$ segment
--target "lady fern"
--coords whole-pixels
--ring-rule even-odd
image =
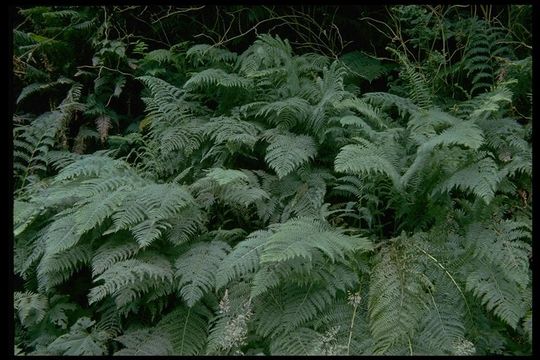
[[[530,352],[532,327],[532,224],[532,146],[526,118],[516,119],[517,99],[522,100],[523,81],[495,71],[500,63],[512,68],[519,51],[498,50],[496,44],[511,48],[502,32],[486,20],[471,19],[463,32],[470,36],[463,44],[451,14],[440,29],[454,31],[442,41],[445,62],[449,45],[461,59],[444,63],[444,74],[429,67],[420,57],[440,45],[432,30],[421,39],[387,48],[397,59],[401,80],[389,80],[395,74],[383,59],[370,61],[354,50],[338,60],[311,53],[296,54],[295,43],[276,35],[262,34],[241,52],[228,51],[227,33],[214,45],[182,42],[160,49],[154,47],[163,42],[140,37],[112,40],[123,33],[115,22],[124,13],[102,13],[104,23],[95,33],[108,39],[96,42],[95,83],[67,81],[71,88],[61,105],[28,121],[18,115],[14,135],[14,172],[17,192],[14,204],[14,271],[22,280],[15,293],[16,344],[23,353],[58,355],[449,355]],[[58,24],[71,19],[84,31],[86,18],[73,9],[36,9],[22,14]],[[402,8],[405,35],[431,23],[428,17],[439,9]],[[29,97],[46,95],[58,85],[40,81],[21,90],[18,108],[27,109]],[[468,96],[465,101],[433,92],[453,76]],[[43,47],[46,40],[16,30],[17,46]],[[168,32],[176,14],[171,12],[151,18],[161,34]],[[101,117],[99,133],[77,124]],[[125,97],[128,116],[117,116],[112,112]],[[415,11],[423,17],[418,25],[406,24]],[[111,84],[108,105],[99,98]],[[90,78],[84,66],[76,78]],[[420,56],[412,61],[411,43]],[[241,17],[244,10],[227,14]]]

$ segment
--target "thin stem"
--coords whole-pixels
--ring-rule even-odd
[[[347,355],[351,354],[350,353],[350,345],[352,337],[352,333],[354,325],[356,313],[357,312],[358,304],[355,304],[353,309],[353,313],[350,326],[349,333],[347,348]]]

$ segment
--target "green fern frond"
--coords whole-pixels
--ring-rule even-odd
[[[179,307],[163,317],[156,327],[156,329],[165,332],[173,347],[173,355],[197,355],[201,353],[206,343],[208,322],[207,322],[204,310],[195,306],[191,308]]]
[[[78,270],[84,265],[89,264],[91,260],[91,256],[92,252],[89,244],[79,244],[64,251],[50,255],[45,253],[38,265],[37,272],[38,288],[42,290],[45,289],[50,289],[66,281]]]
[[[452,294],[444,294],[442,289],[437,291],[435,295],[430,294],[431,300],[429,304],[429,309],[423,321],[423,329],[418,336],[420,340],[417,342],[425,342],[424,347],[427,343],[429,348],[434,350],[429,353],[438,353],[443,355],[452,354],[454,350],[455,344],[464,338],[465,326],[461,314],[458,310],[451,296]]]
[[[434,147],[441,145],[445,146],[460,145],[476,150],[482,145],[484,141],[483,132],[478,126],[471,122],[460,122],[446,129],[440,134],[430,138],[417,149],[418,153],[431,151]]]
[[[122,261],[124,261],[136,255],[140,248],[137,243],[123,240],[119,238],[114,241],[110,241],[105,243],[96,250],[92,260],[92,273],[93,277],[97,277],[116,263]]]
[[[130,171],[129,165],[123,161],[119,160],[113,159],[103,154],[93,154],[91,155],[87,155],[63,168],[54,179],[54,183],[61,183],[66,181],[83,177],[89,178],[92,177],[98,177],[106,175],[120,175]]]
[[[409,94],[414,103],[424,110],[426,110],[430,108],[432,104],[432,98],[430,90],[429,90],[427,81],[423,74],[416,70],[411,62],[407,59],[406,55],[392,48],[388,47],[386,49],[388,50],[396,56],[403,70],[400,74],[404,79],[407,82]]]
[[[188,241],[196,236],[199,231],[204,231],[206,222],[207,220],[204,212],[197,208],[188,207],[178,213],[175,217],[170,220],[171,227],[167,233],[167,238],[173,245],[179,245]]]
[[[34,93],[40,92],[51,89],[59,85],[73,84],[73,80],[63,77],[59,77],[57,80],[52,82],[43,84],[39,83],[33,83],[23,88],[20,94],[16,100],[17,104],[29,96]]]
[[[466,289],[474,294],[489,311],[491,311],[507,324],[516,329],[521,318],[525,315],[526,309],[525,303],[521,294],[522,290],[516,284],[505,277],[501,267],[480,262],[476,270],[468,275],[466,283]]]
[[[265,247],[261,255],[261,263],[274,262],[282,261],[296,257],[303,257],[311,261],[315,249],[327,255],[333,261],[344,256],[348,252],[352,252],[358,250],[362,250],[366,251],[371,249],[371,242],[367,239],[356,236],[345,235],[340,230],[332,228],[320,221],[308,218],[299,218],[290,220],[283,224],[277,225],[276,231],[269,237]]]
[[[483,226],[478,223],[474,223],[468,228],[466,237],[473,248],[475,256],[489,260],[493,264],[501,267],[503,274],[510,280],[514,281],[522,287],[526,287],[529,283],[529,278],[528,259],[532,252],[530,245],[521,239],[531,238],[530,233],[523,228],[523,224],[513,221],[507,220],[488,227]]]
[[[108,337],[104,331],[96,330],[92,328],[95,322],[86,317],[80,317],[77,321],[70,329],[69,333],[62,335],[52,342],[46,349],[54,354],[63,355],[104,355],[106,352],[106,347],[105,342]]]
[[[220,241],[214,241],[210,243],[200,243],[193,246],[176,260],[175,265],[176,272],[175,276],[178,280],[177,286],[180,294],[189,307],[193,306],[198,300],[215,287],[215,276],[222,261],[230,250],[230,245]]]
[[[275,170],[279,178],[282,178],[290,173],[303,164],[307,162],[315,156],[317,152],[316,144],[310,136],[302,135],[282,134],[284,135],[277,135],[271,142],[267,149],[265,160],[272,169]]]
[[[273,339],[270,345],[270,353],[274,356],[282,356],[286,355],[290,356],[315,355],[315,347],[320,340],[321,334],[309,328],[301,327],[291,332]]]
[[[257,327],[255,332],[264,337],[270,336],[273,337],[289,333],[303,324],[313,319],[329,305],[334,301],[334,293],[328,289],[314,286],[307,286],[303,287],[295,286],[290,286],[282,289],[278,298],[270,292],[268,297],[259,297],[254,305],[260,310],[255,316],[254,321]]]
[[[137,189],[125,195],[124,200],[119,211],[115,212],[112,216],[116,230],[123,229],[130,229],[134,234],[135,238],[141,247],[147,246],[162,234],[164,230],[169,229],[171,226],[168,219],[173,217],[186,207],[194,204],[194,199],[185,187],[174,184],[151,184]]]
[[[128,332],[114,339],[124,345],[124,348],[114,353],[115,356],[140,356],[149,355],[153,356],[166,355],[172,355],[172,345],[169,339],[162,332],[151,329],[141,329]]]
[[[386,248],[381,250],[377,263],[371,275],[368,306],[371,332],[375,341],[374,354],[384,354],[389,348],[414,337],[416,329],[426,307],[426,298],[420,279],[420,274],[416,273],[410,259],[404,258],[399,248]]]
[[[363,78],[369,81],[370,83],[374,80],[381,77],[387,71],[385,67],[381,64],[379,60],[365,54],[357,51],[353,51],[345,54],[339,59],[345,64],[350,72],[355,76]]]
[[[309,102],[304,99],[296,97],[291,97],[286,99],[269,103],[261,107],[255,116],[263,116],[271,124],[277,126],[281,125],[287,128],[291,128],[298,124],[303,123],[311,111],[311,106]]]
[[[208,62],[212,64],[218,64],[222,63],[233,64],[237,60],[238,56],[236,53],[228,51],[227,49],[218,48],[207,44],[197,44],[188,49],[186,53],[187,58],[191,60],[197,64],[202,64]]]
[[[42,294],[27,291],[25,292],[14,292],[14,308],[17,313],[20,323],[26,327],[37,324],[45,318],[49,305],[47,297]]]
[[[400,180],[400,176],[397,169],[385,156],[384,152],[366,139],[356,138],[360,144],[352,144],[342,147],[335,160],[335,171],[349,173],[361,175],[372,173],[379,173],[388,176],[398,191],[401,187]]]
[[[249,89],[253,86],[250,80],[233,73],[227,73],[220,69],[206,69],[191,76],[189,80],[184,84],[183,89],[190,90],[201,87],[217,86],[221,86],[225,88],[234,88]]]
[[[369,102],[386,107],[396,106],[399,112],[400,116],[404,116],[406,114],[414,114],[420,112],[421,110],[414,102],[407,98],[404,98],[397,95],[384,92],[371,92],[363,95],[363,98],[367,99]]]
[[[173,278],[173,273],[170,262],[161,256],[151,255],[140,258],[134,258],[117,262],[110,267],[94,279],[94,284],[104,280],[103,284],[96,286],[89,291],[88,298],[90,304],[100,301],[109,295],[117,294],[119,290],[126,288],[133,284],[146,281],[151,283],[154,288],[163,283],[171,283]]]
[[[248,180],[248,176],[241,171],[237,170],[224,169],[218,168],[214,168],[209,170],[206,174],[207,178],[216,182],[221,186],[226,185],[237,182],[244,182]]]
[[[453,189],[456,188],[463,191],[470,191],[477,196],[489,204],[494,197],[500,180],[497,164],[491,158],[487,157],[464,168],[455,173],[442,183],[436,186],[432,193],[432,195],[438,192],[449,192]]]
[[[181,97],[183,93],[180,89],[159,78],[148,76],[137,77],[138,81],[139,80],[150,89],[151,92],[154,97],[159,99],[162,101],[166,101],[173,102]]]
[[[361,99],[353,98],[347,98],[349,99],[342,100],[337,106],[338,109],[351,109],[355,110],[360,113],[363,119],[367,120],[374,126],[381,128],[386,128],[386,122],[383,117],[383,113],[378,109],[372,106],[366,102]],[[350,120],[353,118],[346,117]]]
[[[27,183],[35,174],[44,173],[46,170],[46,156],[48,152],[53,146],[58,132],[62,126],[62,113],[58,111],[43,114],[34,120],[31,125],[14,128],[14,139],[13,144],[14,148],[13,155],[13,167],[16,177],[21,181],[17,184],[19,189],[24,188]]]
[[[222,288],[234,279],[236,279],[253,273],[259,269],[259,259],[263,248],[267,242],[270,235],[271,235],[271,231],[267,230],[259,230],[252,233],[244,240],[239,243],[222,261],[216,273],[216,288]]]
[[[211,121],[207,123],[204,130],[206,135],[219,144],[225,143],[244,144],[251,148],[254,146],[257,141],[260,130],[255,124],[249,122],[227,117],[212,118]]]

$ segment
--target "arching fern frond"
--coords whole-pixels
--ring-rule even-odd
[[[383,151],[374,144],[367,140],[360,138],[356,138],[360,144],[352,144],[342,147],[335,160],[335,171],[363,175],[361,174],[377,173],[384,174],[390,178],[396,189],[400,189],[400,175],[395,167],[385,155]]]
[[[238,278],[251,274],[258,270],[259,266],[259,260],[262,250],[272,233],[268,230],[259,230],[252,233],[244,240],[239,243],[222,261],[216,274],[216,287],[219,289],[223,287],[232,280]]]
[[[184,84],[183,89],[191,91],[193,89],[201,87],[220,86],[227,88],[234,88],[249,89],[252,85],[251,81],[236,74],[232,73],[227,73],[220,69],[207,69],[191,76],[191,78]]]
[[[412,260],[403,257],[400,249],[391,247],[383,249],[378,257],[378,262],[371,275],[368,306],[371,332],[375,340],[374,353],[379,354],[384,354],[392,347],[401,343],[405,343],[414,337],[416,328],[422,316],[426,301],[426,297],[423,291],[420,275],[414,271]]]
[[[200,243],[193,246],[187,251],[177,258],[175,265],[176,272],[175,276],[178,280],[177,284],[180,294],[190,308],[207,293],[215,287],[215,277],[222,261],[230,250],[230,246],[224,242],[218,241],[214,241],[210,243]]]
[[[432,194],[439,192],[449,192],[455,188],[465,191],[470,191],[477,196],[489,204],[494,197],[500,179],[497,165],[492,158],[487,157],[464,168],[455,173],[445,181],[437,186],[433,191]]]
[[[271,142],[267,149],[265,160],[272,169],[275,170],[279,178],[282,178],[294,170],[314,157],[317,152],[316,144],[310,136],[304,135],[299,135],[286,134],[282,135],[277,135]]]
[[[124,348],[114,353],[115,356],[141,356],[148,355],[152,356],[167,355],[171,355],[173,351],[172,349],[172,345],[168,337],[161,332],[154,329],[149,329],[145,328],[145,329],[130,331],[114,339],[124,345]]]
[[[164,257],[151,254],[146,256],[117,262],[110,267],[94,279],[94,284],[103,280],[103,284],[96,286],[89,291],[88,298],[90,304],[97,302],[109,295],[117,294],[120,290],[128,288],[132,284],[147,282],[153,287],[164,286],[168,283],[172,283],[173,275],[171,264]]]
[[[343,234],[340,230],[332,228],[328,225],[318,220],[307,218],[298,218],[290,220],[283,224],[277,226],[275,233],[270,236],[261,255],[261,263],[282,261],[296,257],[303,257],[309,260],[312,258],[314,251],[318,250],[327,256],[333,261],[344,256],[348,252],[359,250],[371,250],[371,242],[367,239],[356,236],[351,236]]]
[[[196,306],[191,308],[178,307],[174,310],[163,317],[156,327],[156,329],[165,332],[172,345],[174,355],[195,355],[200,354],[206,344],[208,323],[205,309]]]

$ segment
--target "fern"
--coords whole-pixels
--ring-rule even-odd
[[[378,264],[375,266],[370,284],[369,307],[370,328],[375,341],[374,353],[385,354],[391,347],[404,342],[410,342],[415,334],[415,329],[423,310],[426,306],[427,299],[422,287],[420,278],[421,274],[415,273],[411,259],[403,258],[398,249],[388,248],[381,252]]]
[[[154,286],[160,283],[164,285],[172,282],[173,276],[173,272],[170,263],[162,257],[150,254],[142,258],[135,258],[117,262],[95,278],[95,282],[104,281],[102,285],[99,285],[91,289],[88,295],[89,303],[93,303],[101,300],[108,295],[117,294],[119,290],[126,288],[130,285],[145,281]]]
[[[258,270],[261,251],[271,233],[270,231],[260,230],[251,234],[243,241],[238,244],[222,261],[216,273],[216,287],[221,288],[231,281],[233,279],[241,277]]]
[[[353,144],[344,146],[336,157],[335,162],[335,170],[339,172],[343,172],[361,175],[361,174],[378,173],[386,175],[392,182],[397,189],[400,189],[400,176],[397,170],[391,162],[385,156],[383,152],[372,143],[365,139],[358,138],[359,144]]]
[[[274,234],[270,236],[261,256],[261,263],[283,261],[295,257],[303,257],[310,260],[315,249],[325,254],[334,261],[338,258],[343,257],[346,252],[358,250],[371,250],[371,243],[366,239],[354,236],[348,236],[343,234],[338,230],[333,230],[321,222],[313,219],[305,218],[293,219],[281,225]]]
[[[513,328],[517,327],[520,319],[524,316],[526,309],[519,289],[516,284],[505,278],[501,273],[498,267],[480,263],[480,267],[468,276],[467,281],[467,290],[472,291],[474,295],[478,297],[488,310],[492,311],[504,321]]]
[[[316,145],[312,138],[306,135],[293,136],[291,135],[286,134],[282,135],[277,135],[271,142],[267,149],[265,160],[272,169],[275,170],[279,178],[282,178],[297,168],[311,159],[316,155],[317,151]]]
[[[35,294],[31,292],[14,292],[14,307],[21,323],[25,326],[36,324],[43,320],[49,307],[48,300],[46,297],[41,294]]]
[[[218,144],[227,143],[246,145],[252,149],[258,139],[259,128],[250,122],[230,118],[222,117],[213,119],[213,121],[208,123],[205,128],[205,134],[210,137]]]
[[[20,179],[19,188],[24,188],[32,177],[34,177],[36,172],[46,172],[46,153],[51,149],[54,144],[56,135],[62,124],[61,112],[50,112],[42,115],[33,121],[31,126],[19,127],[14,129],[14,168],[16,176]]]
[[[173,350],[173,354],[182,355],[196,355],[200,353],[205,345],[207,336],[207,322],[205,318],[203,309],[197,308],[191,308],[187,309],[179,307],[163,317],[161,321],[157,324],[157,329],[166,332],[169,339],[172,344]]]
[[[248,89],[252,86],[249,80],[234,74],[229,74],[220,69],[206,69],[192,76],[184,85],[183,89],[190,90],[198,87],[219,86],[227,88],[235,88]]]
[[[182,297],[190,307],[200,299],[214,287],[216,273],[222,260],[227,254],[230,248],[227,244],[219,241],[215,241],[210,243],[201,243],[192,247],[177,259],[175,265],[176,271],[175,276],[178,280],[178,288]]]
[[[272,355],[282,356],[285,355],[315,355],[314,346],[319,341],[321,334],[309,328],[305,328],[301,327],[292,332],[277,338],[270,344],[270,351]]]
[[[170,355],[172,352],[172,345],[169,339],[160,332],[158,331],[152,331],[148,329],[144,329],[140,330],[136,330],[125,334],[114,339],[120,343],[125,347],[114,354],[116,356],[123,356],[166,355]]]
[[[443,192],[448,192],[455,188],[465,191],[470,191],[489,204],[494,197],[500,179],[496,163],[490,158],[484,158],[477,162],[460,170],[434,189],[434,193],[438,191]]]
[[[54,354],[61,355],[101,355],[105,354],[106,350],[104,343],[108,336],[104,332],[97,330],[88,330],[95,322],[86,317],[82,317],[70,328],[70,332],[59,337],[48,346],[47,350]]]
[[[450,11],[416,5],[391,7],[387,14],[371,11],[361,20],[395,35],[394,44],[384,37],[370,37],[374,49],[386,48],[396,62],[349,42],[351,31],[342,31],[347,11],[328,12],[324,7],[300,8],[177,8],[117,7],[113,15],[104,7],[30,7],[20,10],[14,34],[15,113],[14,123],[14,271],[18,278],[14,288],[15,352],[27,355],[455,355],[530,354],[532,347],[532,204],[531,69],[529,8],[509,6],[492,15],[489,7],[481,7],[474,18],[468,9],[455,7]],[[196,38],[207,37],[209,44],[188,43],[184,29]],[[77,52],[92,57],[92,65],[80,64]],[[149,26],[133,35],[128,32],[142,22]],[[298,36],[282,38],[283,26]],[[249,31],[255,30],[256,40],[250,44]],[[272,35],[258,33],[267,26]]]

